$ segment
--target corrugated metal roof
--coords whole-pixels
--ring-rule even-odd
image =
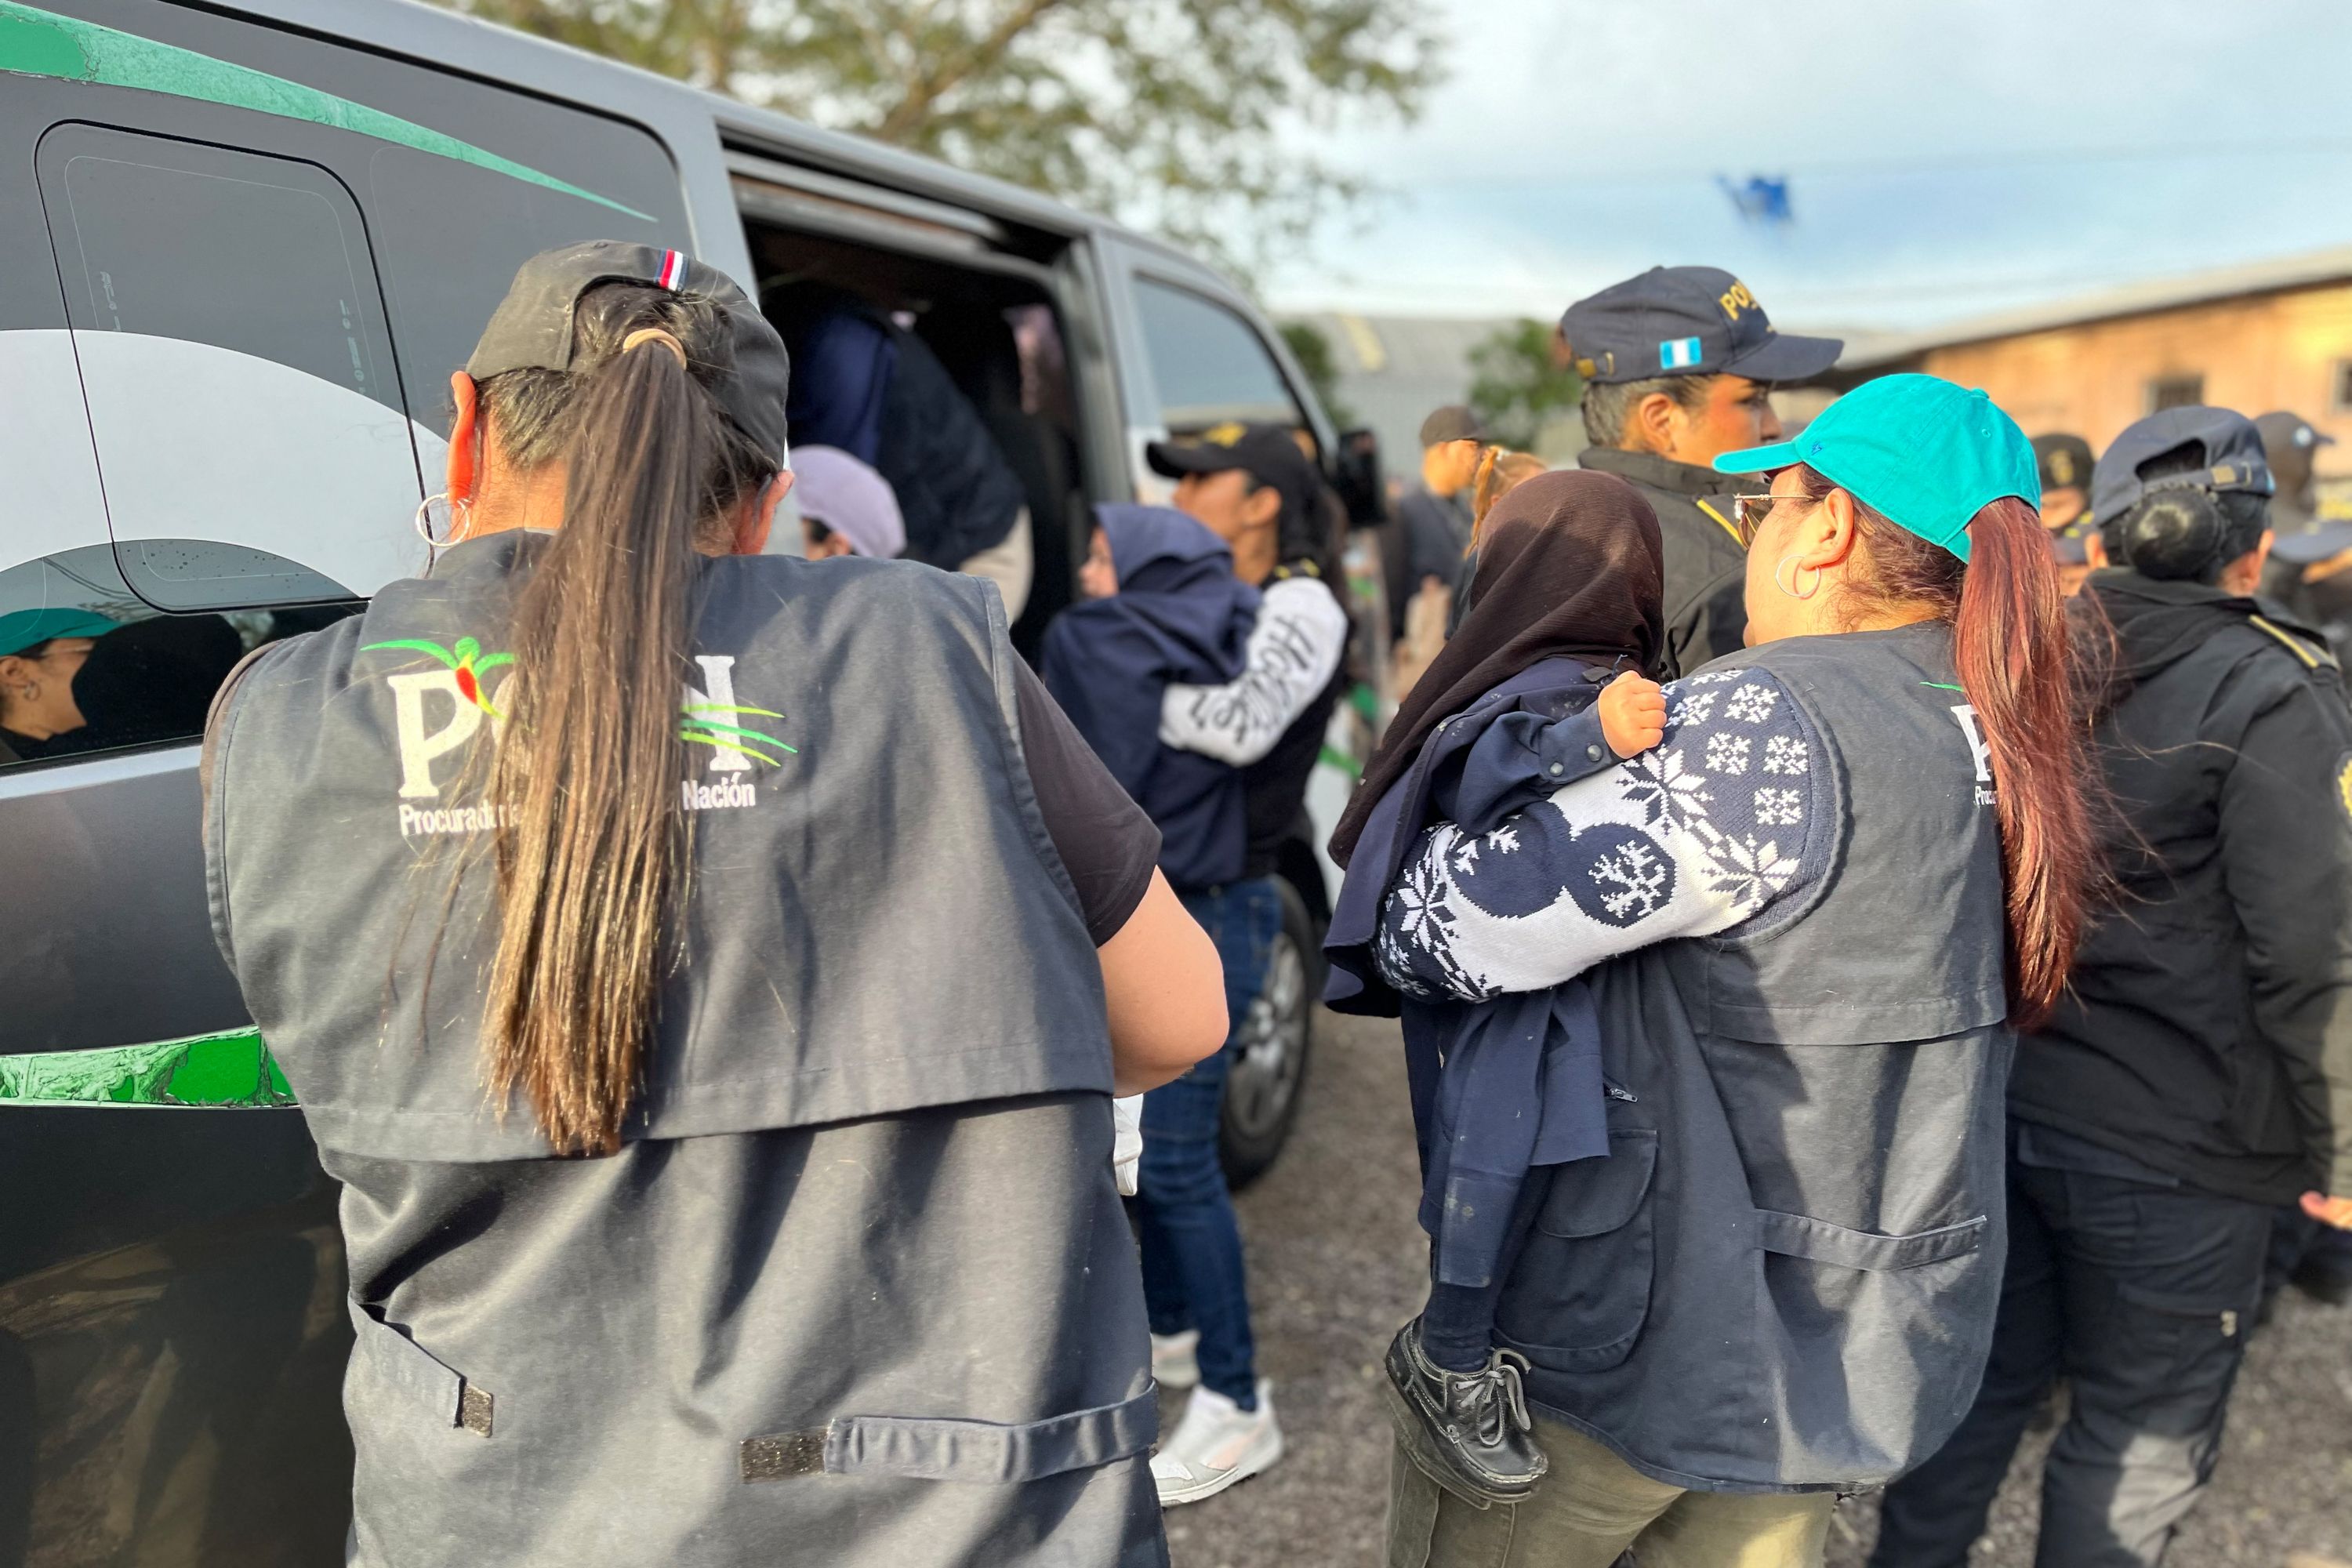
[[[2352,247],[2338,247],[2143,280],[2064,300],[1964,319],[1914,333],[1874,335],[1866,342],[1851,344],[1836,368],[1840,372],[1866,370],[1909,359],[1935,349],[2009,337],[2098,321],[2153,312],[2215,300],[2352,279]]]

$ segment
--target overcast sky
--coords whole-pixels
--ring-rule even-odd
[[[1361,230],[1335,226],[1313,253],[1265,280],[1276,307],[1420,314],[1555,316],[1569,300],[1655,263],[1718,264],[1740,274],[1780,322],[1897,329],[2200,268],[2352,243],[2352,3],[2329,0],[1448,0],[1452,72],[1419,124],[1334,135],[1329,155],[1390,188]],[[1794,221],[1775,229],[1745,223],[1715,180],[1787,175]]]

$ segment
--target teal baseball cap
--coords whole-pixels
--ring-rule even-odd
[[[2036,456],[2021,428],[1983,393],[1927,374],[1906,374],[1867,381],[1832,404],[1791,440],[1718,456],[1713,466],[1722,473],[1764,473],[1800,464],[1811,468],[1893,522],[1967,561],[1969,553],[1969,524],[1985,505],[2011,495],[2039,508],[2041,493]]]
[[[0,614],[0,658],[56,638],[66,637],[100,638],[117,628],[117,623],[93,612],[78,608],[45,606]]]

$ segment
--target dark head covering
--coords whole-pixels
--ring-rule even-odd
[[[1161,692],[1170,682],[1219,684],[1237,678],[1244,665],[1247,637],[1258,613],[1259,594],[1232,574],[1230,547],[1202,523],[1171,508],[1112,502],[1096,507],[1097,521],[1108,538],[1118,584],[1117,595],[1070,605],[1050,625],[1042,652],[1044,679],[1049,690],[1124,788],[1140,799],[1145,779],[1161,758],[1158,734]]]
[[[1514,488],[1496,504],[1485,523],[1468,614],[1392,718],[1331,841],[1333,858],[1344,865],[1374,807],[1391,784],[1408,770],[1434,726],[1507,679],[1550,657],[1568,656],[1600,664],[1621,660],[1646,672],[1654,668],[1664,643],[1662,550],[1655,514],[1637,489],[1621,478],[1594,471],[1567,470],[1540,474]]]

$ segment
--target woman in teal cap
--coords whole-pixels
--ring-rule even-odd
[[[1383,973],[1402,989],[1474,999],[1587,980],[1600,1007],[1610,1155],[1556,1166],[1519,1201],[1513,1261],[1495,1313],[1497,1342],[1526,1359],[1526,1403],[1549,1471],[1524,1503],[1481,1509],[1443,1490],[1402,1455],[1393,1467],[1391,1563],[1604,1568],[1632,1546],[1646,1568],[1789,1568],[1819,1563],[1836,1495],[1883,1484],[1932,1453],[1969,1406],[1991,1332],[2004,1248],[2002,1092],[2015,1035],[2050,1006],[2069,968],[2090,860],[2062,596],[2038,517],[2035,458],[2021,430],[1981,393],[1913,374],[1865,383],[1790,441],[1718,458],[1721,470],[1772,476],[1742,503],[1748,647],[1671,685],[1664,744],[1595,773],[1602,740],[1593,713],[1488,734],[1457,798],[1493,803],[1431,831],[1390,892],[1380,942]]]
[[[77,609],[44,607],[0,614],[0,760],[27,761],[83,749],[76,736],[89,722],[75,699],[74,679],[100,637],[116,629],[113,622],[94,613]]]

